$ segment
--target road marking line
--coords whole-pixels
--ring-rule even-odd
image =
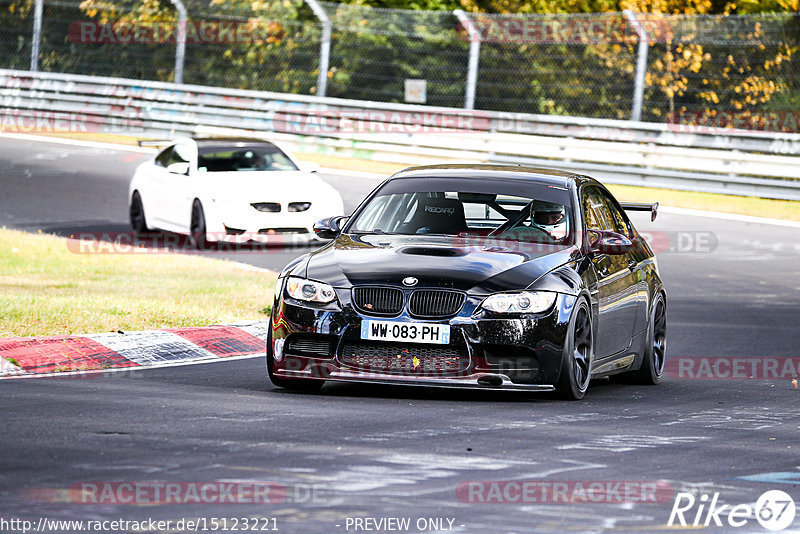
[[[146,370],[204,364],[243,360],[264,357],[261,353],[252,355],[234,356],[223,358],[217,358],[193,361],[175,362],[164,362],[149,364],[146,366],[119,368],[114,368],[83,371],[76,371],[52,373],[30,374],[21,374],[4,376],[0,376],[0,380],[25,379],[54,378],[68,377],[78,375],[90,375],[121,372],[136,372]]]
[[[712,218],[742,222],[760,224],[766,224],[794,228],[800,228],[800,222],[744,215],[727,213],[665,206],[667,207],[659,207],[659,211],[667,213]]]
[[[38,135],[3,133],[3,138],[9,138],[21,140],[37,141],[41,142],[93,148],[114,149],[124,151],[144,153],[155,153],[156,149],[143,147],[106,142],[71,139]]]
[[[28,373],[24,370],[8,361],[0,357],[0,375],[23,375]]]
[[[320,167],[319,171],[326,174],[331,174],[341,176],[353,177],[369,179],[382,180],[388,178],[391,174],[384,174],[365,171],[349,170],[324,167]]]

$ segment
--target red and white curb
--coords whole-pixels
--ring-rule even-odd
[[[97,373],[109,370],[168,366],[254,357],[264,354],[269,325],[268,321],[242,324],[141,331],[122,333],[107,333],[26,338],[14,337],[0,339],[0,379],[57,375],[68,373]]]

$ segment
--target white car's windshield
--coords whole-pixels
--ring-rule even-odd
[[[292,161],[278,148],[271,144],[241,143],[234,145],[199,146],[199,152],[198,167],[201,172],[264,171],[277,171],[298,170]]]
[[[351,233],[375,233],[417,235],[439,235],[493,237],[518,241],[549,244],[564,244],[571,238],[570,231],[571,210],[567,205],[523,193],[511,194],[445,190],[441,191],[403,192],[375,196],[358,215],[349,228]]]

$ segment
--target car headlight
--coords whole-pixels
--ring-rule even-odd
[[[485,299],[481,306],[482,308],[495,313],[540,313],[549,309],[555,301],[557,293],[549,292],[524,291],[515,293],[500,293],[492,295]]]
[[[289,277],[286,282],[286,288],[288,295],[297,300],[310,302],[325,303],[330,303],[336,299],[336,293],[332,286],[324,283],[296,277]]]

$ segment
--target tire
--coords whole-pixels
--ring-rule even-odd
[[[144,233],[148,231],[145,214],[139,191],[134,191],[131,200],[129,208],[129,218],[131,226],[134,232],[140,233]]]
[[[190,239],[192,246],[199,250],[205,249],[207,247],[206,224],[203,207],[199,200],[195,200],[193,204],[190,223]]]
[[[274,376],[273,371],[274,362],[272,336],[272,329],[270,325],[266,348],[266,364],[268,376],[272,384],[280,388],[298,391],[312,392],[316,392],[320,390],[324,384],[324,380],[306,379],[299,378],[285,379]]]
[[[646,347],[640,368],[611,376],[612,381],[618,383],[648,385],[656,385],[661,382],[666,360],[666,304],[663,294],[659,293],[652,304],[648,327]]]
[[[637,383],[645,385],[656,385],[661,382],[666,360],[666,303],[663,294],[659,293],[653,303],[648,331],[648,345],[640,368],[636,374]]]
[[[556,385],[556,394],[561,398],[567,400],[579,400],[583,398],[589,385],[591,374],[591,367],[593,359],[593,332],[591,316],[591,310],[588,303],[585,299],[580,299],[577,303],[570,319],[567,337],[564,347],[558,383]]]

